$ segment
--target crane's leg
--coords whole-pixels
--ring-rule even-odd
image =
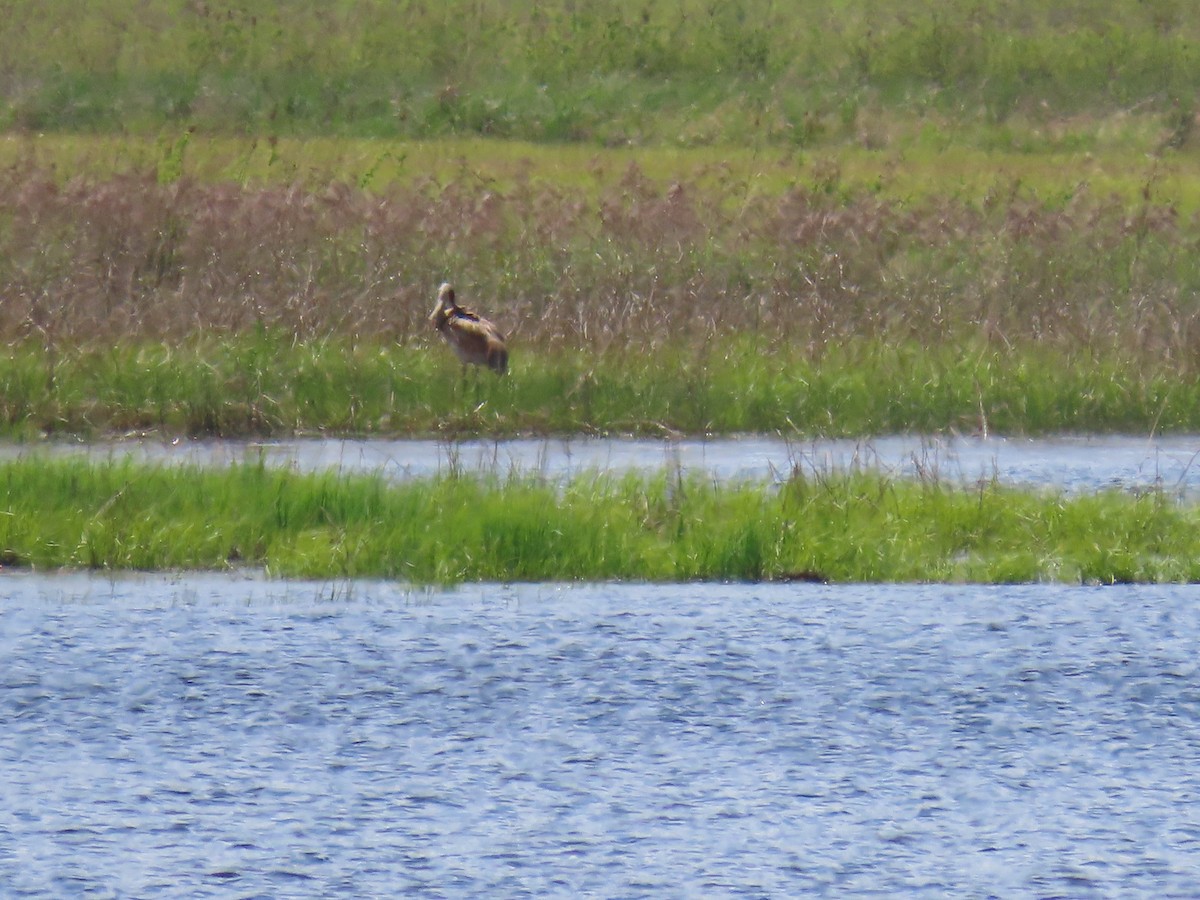
[[[481,375],[479,366],[470,366],[471,369],[472,411],[477,414],[484,404],[485,401],[480,399],[482,387],[481,384]]]

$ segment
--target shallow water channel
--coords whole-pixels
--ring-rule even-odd
[[[1200,587],[689,585],[482,585],[418,593],[387,583],[274,582],[241,576],[16,575],[0,579],[6,597],[0,615],[0,881],[7,895],[141,897],[478,896],[1194,896],[1200,856]]]
[[[387,582],[280,582],[244,575],[100,575],[0,574],[0,881],[6,895],[127,897],[492,896],[1194,896],[1200,846],[1200,586],[480,585],[422,592]],[[1195,493],[1200,439],[1067,438],[1048,441],[895,439],[804,444],[749,438],[706,441],[587,440],[478,442],[296,441],[263,444],[123,442],[104,446],[5,446],[0,454],[51,453],[221,465],[256,458],[304,471],[335,469],[409,478],[453,471],[534,472],[557,478],[594,471],[675,467],[724,479],[780,479],[797,466],[817,472],[848,465],[1084,491],[1110,487]]]
[[[904,477],[928,476],[965,481],[996,478],[1005,483],[1079,491],[1158,488],[1190,496],[1200,491],[1200,435],[1162,437],[1088,436],[1031,439],[897,436],[860,441],[842,440],[793,441],[755,436],[673,440],[617,438],[524,439],[485,441],[307,439],[278,441],[125,441],[91,444],[0,444],[0,459],[33,453],[133,459],[146,462],[218,465],[259,460],[304,471],[379,472],[396,479],[427,477],[450,472],[531,473],[556,478],[602,471],[652,471],[673,467],[721,479],[771,480],[786,477],[795,469],[819,473],[856,466],[877,468]]]

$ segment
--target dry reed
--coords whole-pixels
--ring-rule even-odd
[[[1182,221],[1171,207],[1148,202],[1136,209],[1082,192],[1056,207],[1011,189],[977,203],[944,198],[905,205],[817,184],[774,196],[739,196],[734,185],[653,182],[635,168],[599,186],[575,189],[523,179],[507,190],[471,178],[362,190],[336,181],[321,189],[212,183],[153,173],[64,181],[54,172],[28,163],[0,173],[0,340],[68,345],[135,340],[176,340],[198,333],[233,333],[264,327],[306,339],[329,335],[405,341],[425,338],[432,291],[443,279],[454,279],[464,301],[484,307],[521,345],[641,352],[669,341],[714,349],[713,339],[738,333],[770,348],[820,357],[829,347],[854,338],[906,341],[925,346],[1049,347],[1083,359],[1118,355],[1194,372],[1200,363],[1200,283],[1195,222]]]

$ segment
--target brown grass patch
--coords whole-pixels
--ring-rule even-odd
[[[504,190],[469,177],[365,191],[337,182],[316,190],[295,185],[247,187],[181,178],[165,184],[149,173],[62,182],[53,172],[25,163],[0,174],[0,339],[77,343],[137,339],[174,340],[199,332],[235,332],[264,326],[306,338],[329,334],[408,340],[425,333],[434,289],[443,280],[455,281],[463,301],[487,312],[520,342],[546,347],[641,350],[669,341],[701,343],[734,333],[819,356],[830,344],[858,336],[932,345],[981,340],[995,346],[1046,344],[1083,355],[1128,354],[1190,370],[1200,361],[1196,224],[1149,200],[1139,210],[1082,193],[1058,207],[1032,200],[1017,189],[977,203],[944,199],[909,205],[815,187],[740,199],[711,186],[650,180],[635,167],[596,194],[523,180]]]

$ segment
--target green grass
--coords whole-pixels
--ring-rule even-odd
[[[1196,48],[1200,29],[1179,0],[1079,0],[1047,6],[1034,0],[957,0],[921,10],[906,4],[841,0],[791,5],[764,0],[618,0],[603,4],[453,0],[439,4],[240,0],[69,3],[16,0],[5,7],[5,29],[0,34],[0,125],[27,131],[153,131],[182,126],[223,133],[427,138],[478,135],[549,143],[814,146],[833,143],[911,144],[933,133],[983,147],[1093,149],[1109,142],[1186,143],[1200,80]]]
[[[52,351],[25,342],[0,358],[0,435],[28,439],[57,434],[91,438],[130,433],[236,437],[320,433],[346,435],[488,435],[593,433],[690,434],[753,432],[854,437],[893,433],[986,432],[1007,434],[1067,432],[1183,432],[1200,430],[1200,384],[1166,367],[1084,360],[1032,347],[1020,352],[958,347],[939,349],[861,340],[828,350],[818,359],[742,338],[693,349],[664,347],[654,351],[560,354],[534,346],[513,346],[510,375],[501,379],[478,369],[463,370],[436,337],[407,345],[329,339],[295,342],[288,335],[262,331],[223,337],[196,338],[174,345],[156,342]]]
[[[450,477],[395,484],[373,476],[303,475],[250,463],[220,470],[32,458],[0,464],[0,560],[11,566],[154,570],[259,567],[276,576],[395,578],[413,582],[637,579],[650,581],[804,579],[842,581],[1115,582],[1192,581],[1200,577],[1200,532],[1197,509],[1154,494],[1138,497],[1114,492],[1079,498],[1016,491],[988,483],[963,488],[929,480],[908,482],[862,471],[793,477],[785,486],[724,485],[668,472],[652,477],[583,476],[559,487],[531,477],[483,478]]]

